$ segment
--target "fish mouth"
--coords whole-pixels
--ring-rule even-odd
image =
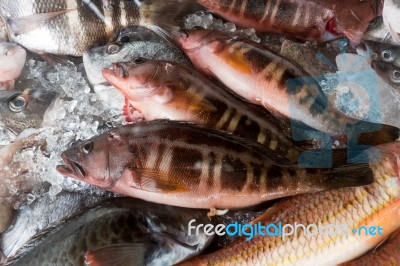
[[[64,176],[80,179],[84,179],[84,178],[86,174],[85,172],[80,164],[74,161],[69,159],[65,153],[62,153],[61,156],[63,160],[65,163],[65,165],[58,165],[56,168],[57,171]]]
[[[113,63],[112,66],[111,70],[116,77],[121,78],[125,78],[129,76],[129,73],[127,69],[122,65],[118,63]]]

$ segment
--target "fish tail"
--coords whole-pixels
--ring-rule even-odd
[[[140,24],[149,28],[153,30],[157,33],[157,29],[161,28],[168,29],[173,26],[178,27],[182,27],[184,23],[184,16],[199,10],[199,5],[193,0],[172,0],[156,1],[148,0],[140,3],[140,16],[141,20]]]
[[[372,146],[393,142],[399,139],[400,135],[400,129],[396,127],[388,125],[381,125],[367,122],[363,122],[362,127],[364,133],[361,133],[358,138],[358,143],[364,145],[374,145]]]

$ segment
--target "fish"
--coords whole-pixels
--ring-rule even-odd
[[[365,164],[346,165],[329,169],[304,169],[292,164],[284,157],[280,161],[272,160],[264,146],[227,133],[202,127],[189,123],[163,120],[137,123],[116,128],[86,141],[65,151],[60,155],[66,165],[59,165],[56,169],[61,175],[79,180],[109,191],[154,202],[182,207],[212,209],[239,209],[255,205],[273,199],[301,193],[312,192],[342,187],[365,185],[373,181],[371,169]]]
[[[80,57],[87,50],[95,46],[103,45],[114,40],[119,31],[126,27],[142,25],[150,28],[166,24],[172,24],[185,8],[185,4],[179,4],[181,0],[177,0],[173,3],[169,2],[147,0],[142,1],[107,0],[101,1],[83,0],[3,0],[0,9],[0,13],[6,25],[9,40],[17,43],[29,50],[42,54],[70,55]]]
[[[168,43],[160,37],[151,31],[143,27],[137,27],[126,34],[117,41],[105,45],[105,46],[91,48],[83,54],[83,60],[87,76],[92,85],[106,83],[106,81],[102,75],[102,70],[105,68],[111,68],[112,63],[125,62],[129,62],[138,57],[150,59],[166,60],[180,63],[188,66],[192,65],[186,57],[178,48]]]
[[[25,49],[18,45],[4,41],[0,41],[0,90],[9,90],[15,88],[15,82],[20,76],[23,69],[25,65],[27,55]]]
[[[392,64],[383,62],[383,61],[374,60],[370,63],[379,76],[388,84],[394,88],[398,90],[400,90],[400,67],[394,67]]]
[[[369,145],[375,145],[394,141],[399,138],[399,129],[395,127],[361,121],[348,117],[341,113],[330,104],[317,81],[296,64],[256,43],[223,33],[215,31],[198,29],[194,30],[176,30],[165,34],[174,40],[185,52],[197,69],[218,79],[230,89],[250,102],[263,106],[276,116],[285,118],[295,122],[299,122],[332,136],[346,135],[350,136],[362,133],[366,136]]]
[[[102,201],[113,196],[106,194],[94,194],[87,191],[72,192],[64,190],[55,197],[52,197],[47,193],[35,199],[28,204],[22,204],[15,212],[15,216],[12,223],[12,226],[10,227],[0,235],[0,249],[6,258],[10,258],[15,257],[18,252],[39,232],[44,231],[50,228],[64,220],[68,219]],[[49,190],[46,186],[45,190]]]
[[[398,45],[394,40],[390,33],[386,27],[381,16],[379,16],[370,22],[369,26],[366,32],[364,33],[363,40],[376,42],[381,43],[386,43],[392,45]]]
[[[278,226],[278,224],[295,226],[295,223],[310,227],[310,234],[305,234],[304,230],[300,227],[297,234],[287,235],[263,236],[259,234],[250,239],[246,240],[247,236],[240,237],[231,244],[215,252],[199,256],[177,265],[181,266],[188,265],[194,266],[203,265],[301,265],[336,265],[358,257],[374,247],[400,227],[400,187],[399,183],[400,149],[400,143],[396,142],[379,146],[367,152],[372,160],[371,166],[374,170],[374,183],[368,186],[356,188],[346,188],[310,194],[299,195],[279,202],[267,210],[249,224],[266,226],[270,224]],[[335,225],[335,235],[331,228],[329,233],[324,230],[316,231],[315,228],[323,226],[327,228],[329,224]],[[361,226],[370,228],[375,225],[375,235],[365,233]],[[269,232],[276,232],[272,227]],[[378,235],[379,225],[382,229]],[[285,232],[290,232],[288,227]]]
[[[33,148],[38,148],[44,144],[43,140],[37,139],[35,135],[34,135],[19,139],[12,143],[0,149],[0,202],[1,204],[0,233],[6,230],[11,224],[14,218],[15,214],[14,206],[17,205],[17,202],[23,199],[23,195],[30,192],[35,188],[39,186],[41,182],[37,179],[33,177],[27,177],[27,175],[31,166],[29,162],[22,163],[12,161],[15,155],[23,150]]]
[[[383,8],[382,15],[383,20],[386,27],[389,31],[392,37],[399,46],[400,44],[400,1],[398,0],[385,0]]]
[[[25,129],[32,128],[38,128],[40,127],[47,109],[49,108],[58,95],[56,92],[48,90],[32,89],[26,89],[22,91],[12,90],[14,91],[0,91],[0,123],[3,123],[5,127],[18,134]]]
[[[314,0],[283,0],[279,1],[267,0],[235,1],[223,0],[225,1],[213,0],[197,0],[197,2],[218,15],[244,28],[253,28],[257,31],[283,34],[305,40],[314,40],[320,42],[328,41],[345,35],[355,45],[359,43],[371,20],[380,15],[383,7],[381,1],[370,0],[364,1],[353,0],[347,1],[326,0],[322,1]]]
[[[116,198],[101,202],[78,213],[72,217],[55,224],[47,230],[40,232],[12,258],[8,258],[2,265],[128,265],[133,262],[137,265],[172,265],[199,253],[206,248],[213,238],[213,235],[200,234],[195,236],[189,235],[187,228],[190,220],[196,219],[206,224],[210,223],[204,211],[160,205],[129,198]]]
[[[112,69],[103,69],[103,76],[128,99],[131,106],[140,112],[147,121],[162,119],[191,122],[200,125],[233,133],[237,135],[260,143],[270,150],[272,155],[276,153],[289,159],[293,163],[297,162],[298,157],[302,150],[291,139],[291,134],[289,127],[261,108],[235,96],[221,85],[215,83],[200,73],[177,63],[167,61],[153,60],[138,58],[130,63],[122,63],[114,64]]]
[[[371,60],[376,60],[391,64],[395,67],[396,67],[400,68],[400,47],[389,44],[377,42],[369,41],[364,42],[364,43],[367,48],[367,53],[371,58]]]
[[[397,229],[396,231],[380,244],[373,250],[362,256],[352,261],[341,264],[340,266],[375,266],[373,265],[387,266],[396,265],[400,260],[400,229]]]

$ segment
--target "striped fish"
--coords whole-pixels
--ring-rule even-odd
[[[300,122],[332,136],[345,135],[354,135],[362,133],[366,137],[365,143],[371,145],[395,141],[399,138],[399,128],[360,121],[348,117],[335,109],[328,101],[317,81],[310,77],[308,73],[289,60],[259,45],[248,40],[243,40],[221,32],[205,30],[182,30],[178,32],[172,32],[171,35],[182,48],[197,68],[206,73],[216,77],[229,88],[236,93],[251,102],[263,106],[278,116],[289,118],[293,121]]]
[[[384,266],[394,266],[399,264],[400,260],[400,229],[397,229],[392,235],[382,243],[375,249],[366,254],[361,257],[349,262],[341,264],[340,266],[377,266],[375,265]]]
[[[197,2],[226,19],[246,28],[254,28],[258,31],[284,34],[307,40],[328,41],[341,36],[346,36],[355,44],[359,43],[371,20],[380,15],[382,10],[382,4],[380,0],[369,0],[365,1],[353,0],[254,0],[197,0]]]
[[[379,244],[400,226],[400,187],[399,183],[400,149],[400,143],[392,143],[379,147],[382,155],[380,161],[370,165],[374,171],[375,183],[365,187],[355,188],[348,188],[298,196],[279,202],[264,214],[251,223],[255,224],[260,223],[264,225],[281,223],[293,225],[296,223],[308,226],[312,224],[325,227],[329,224],[338,225],[346,225],[350,231],[345,234],[312,233],[305,235],[303,230],[284,239],[278,236],[256,236],[249,241],[241,237],[231,244],[213,253],[197,257],[179,265],[188,265],[192,266],[205,265],[266,265],[270,266],[291,265],[304,265],[323,266],[336,265],[358,257]],[[383,228],[382,235],[365,234],[365,229],[358,233],[352,233],[353,229],[358,229],[363,226],[368,227],[374,226]]]
[[[122,28],[139,25],[150,27],[161,24],[172,22],[176,17],[169,13],[172,6],[175,14],[180,12],[176,5],[168,2],[147,0],[141,3],[140,7],[135,4],[139,1],[115,0],[1,0],[0,13],[6,23],[9,39],[35,52],[79,56],[88,49],[96,45],[104,44],[113,40]],[[168,15],[159,15],[163,13]]]
[[[132,63],[122,63],[114,64],[112,69],[103,69],[103,76],[127,98],[132,106],[141,112],[147,121],[159,119],[164,119],[192,122],[200,125],[233,133],[237,135],[257,142],[265,146],[270,152],[271,156],[277,154],[288,158],[291,162],[296,163],[301,149],[296,147],[292,140],[287,138],[292,136],[289,127],[266,111],[239,98],[232,94],[221,85],[217,85],[202,74],[179,64],[165,61],[147,60],[143,58],[138,58]]]
[[[85,142],[62,153],[62,157],[66,165],[61,165],[56,168],[62,175],[78,179],[107,190],[153,202],[184,207],[201,208],[240,208],[255,205],[264,201],[309,192],[313,192],[342,187],[365,185],[373,181],[371,171],[367,164],[362,164],[325,170],[301,169],[295,166],[275,164],[265,153],[264,146],[221,132],[186,123],[161,120],[130,125],[114,129]]]

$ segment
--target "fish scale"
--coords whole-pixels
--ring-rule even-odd
[[[303,169],[291,164],[277,163],[264,146],[232,135],[187,123],[160,120],[150,122],[138,123],[114,129],[85,142],[62,153],[62,157],[67,165],[56,167],[61,174],[84,181],[110,191],[155,202],[185,207],[204,208],[241,208],[255,205],[264,201],[301,193],[321,191],[338,187],[349,187],[369,184],[372,180],[372,172],[366,163],[329,169]]]
[[[343,236],[337,235],[330,236],[319,234],[315,236],[306,235],[301,231],[296,235],[288,236],[284,241],[281,237],[265,236],[257,236],[247,242],[243,236],[230,245],[210,254],[200,256],[178,265],[313,265],[335,265],[357,257],[378,244],[400,226],[400,192],[398,162],[399,143],[393,143],[385,146],[381,146],[381,150],[384,154],[379,162],[370,166],[374,169],[375,183],[366,187],[341,189],[297,196],[278,203],[261,216],[256,219],[253,224],[260,222],[265,225],[272,223],[293,224],[298,223],[306,226],[320,223],[325,226],[329,223],[338,225],[347,224],[350,229],[362,226],[380,226],[384,228],[382,236],[358,236],[351,233]]]
[[[399,138],[400,130],[396,127],[356,120],[341,113],[330,104],[317,81],[293,62],[256,43],[238,38],[229,34],[216,31],[194,29],[177,31],[171,34],[176,42],[185,52],[197,69],[215,77],[231,90],[252,103],[262,106],[277,116],[282,118],[290,119],[294,124],[301,123],[332,136],[348,135],[353,137],[362,134],[358,142],[362,144],[375,145],[394,141]],[[302,129],[304,133],[308,129]]]
[[[0,7],[0,14],[6,22],[9,39],[35,52],[77,56],[81,56],[88,49],[114,40],[122,28],[133,26],[144,26],[150,28],[158,24],[171,23],[187,6],[183,4],[177,8],[169,2],[155,2],[148,0],[142,1],[139,8],[134,1],[114,0],[95,1],[91,0],[27,0],[3,0]],[[160,17],[159,13],[165,13],[170,15]]]
[[[114,66],[114,70],[103,70],[104,75],[108,81],[122,92],[130,101],[131,105],[142,113],[147,120],[151,120],[163,118],[192,122],[209,127],[234,133],[236,135],[256,141],[263,145],[275,153],[284,156],[295,163],[301,150],[289,138],[290,130],[269,113],[258,107],[247,103],[247,102],[224,90],[223,86],[215,84],[204,76],[179,64],[165,61],[147,60],[140,64],[132,64],[120,63]],[[144,95],[135,94],[135,90],[145,90],[149,92]],[[127,76],[118,76],[119,69],[123,69]],[[152,81],[147,83],[141,82],[152,76]],[[155,74],[154,69],[158,69]],[[160,102],[160,98],[165,99]]]

